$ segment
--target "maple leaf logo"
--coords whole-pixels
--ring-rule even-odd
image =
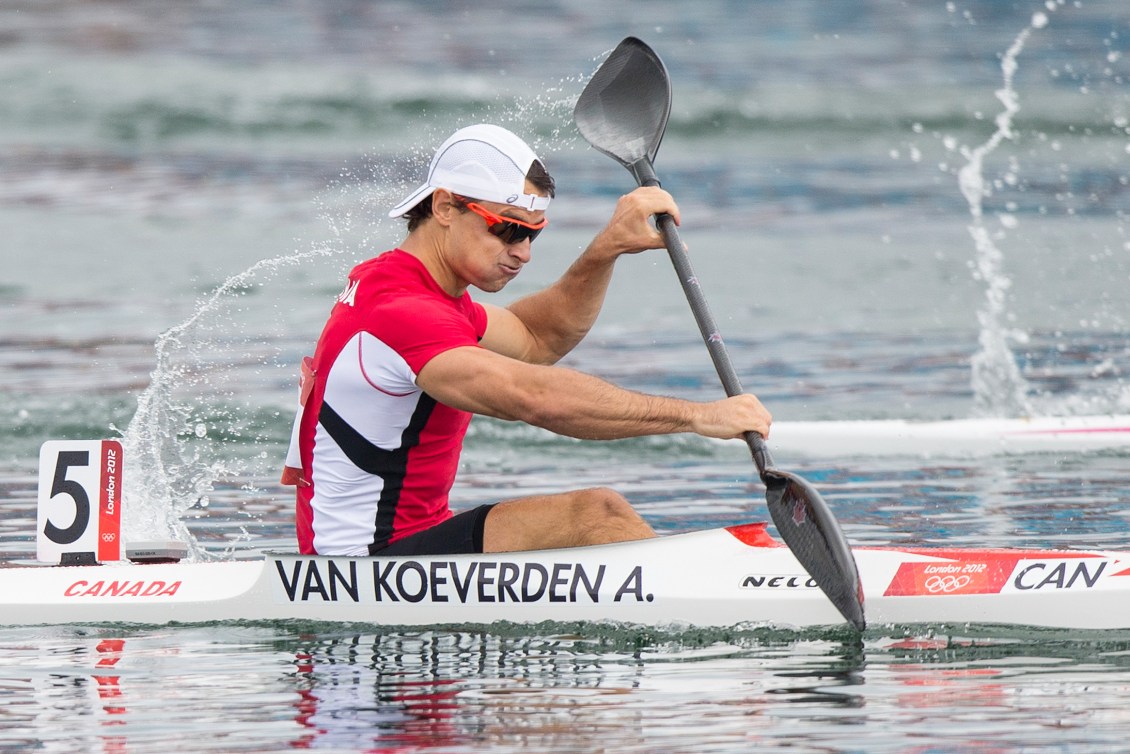
[[[795,503],[792,515],[792,519],[797,526],[804,524],[807,519],[807,507],[803,498],[798,498]]]

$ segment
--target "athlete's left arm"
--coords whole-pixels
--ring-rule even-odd
[[[664,247],[663,238],[650,221],[656,213],[669,213],[678,221],[678,209],[670,195],[658,187],[638,188],[619,200],[611,219],[560,279],[547,288],[518,300],[505,309],[487,305],[488,326],[480,345],[490,350],[530,363],[553,364],[567,354],[587,335],[602,308],[616,260],[623,254]]]

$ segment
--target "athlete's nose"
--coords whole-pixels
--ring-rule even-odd
[[[523,264],[528,263],[532,255],[532,243],[530,239],[526,238],[519,242],[508,245],[509,253]]]

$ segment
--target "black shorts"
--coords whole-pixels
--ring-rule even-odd
[[[377,556],[413,556],[480,553],[483,551],[483,534],[486,518],[493,504],[488,504],[462,512],[439,524],[400,540],[372,553]]]

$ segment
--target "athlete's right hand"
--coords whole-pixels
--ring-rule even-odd
[[[680,221],[679,209],[669,192],[655,186],[637,188],[620,198],[608,223],[596,236],[587,251],[606,259],[614,259],[624,253],[637,253],[645,250],[665,248],[665,240],[653,223],[653,216],[663,213],[671,215],[677,226]]]
[[[772,417],[756,396],[747,393],[712,402],[697,404],[698,409],[694,427],[695,432],[703,436],[722,439],[739,439],[748,431],[756,432],[764,438],[768,438]]]

